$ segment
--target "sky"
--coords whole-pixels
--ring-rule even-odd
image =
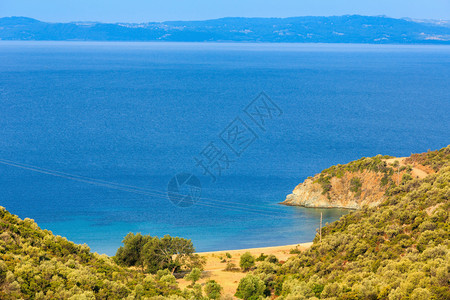
[[[384,15],[397,18],[407,17],[419,19],[441,19],[450,20],[450,0],[0,0],[0,17],[15,16],[22,16],[35,18],[43,21],[56,22],[85,21],[116,22],[142,22],[176,20],[201,20],[225,17],[280,17],[303,16],[325,16],[350,14],[373,15]]]

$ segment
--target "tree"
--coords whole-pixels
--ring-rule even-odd
[[[248,300],[256,300],[260,298],[260,296],[263,296],[264,291],[266,287],[263,281],[258,277],[254,275],[250,274],[248,274],[248,275],[240,280],[235,296],[241,299]]]
[[[160,269],[168,268],[173,273],[177,271],[184,266],[191,266],[197,257],[194,253],[195,249],[191,241],[183,238],[173,237],[167,235],[162,238],[154,237],[149,240],[143,247],[143,260],[149,271],[153,273]],[[199,264],[201,267],[201,262]]]
[[[201,269],[205,262],[199,255],[194,254],[195,249],[191,241],[186,239],[167,235],[162,238],[154,237],[147,235],[129,233],[123,240],[124,246],[119,248],[114,258],[116,262],[128,266],[139,266],[143,269],[145,265],[150,273],[155,273],[159,270],[168,269],[173,273],[183,268],[190,269],[196,267]]]
[[[205,284],[205,288],[204,288],[206,296],[210,299],[219,299],[221,295],[222,289],[222,287],[214,280],[210,280]]]
[[[124,244],[123,248],[122,245],[117,251],[115,257],[116,262],[123,264],[127,266],[138,266],[143,267],[143,262],[142,251],[145,244],[149,241],[150,237],[148,236],[144,236],[139,233],[136,234],[130,233],[125,236],[122,242]]]
[[[250,252],[246,252],[241,256],[240,261],[240,267],[245,271],[247,271],[255,265],[255,259],[251,254]]]
[[[190,273],[188,273],[185,277],[186,280],[191,281],[192,281],[192,286],[201,278],[202,272],[201,270],[197,268],[193,268]]]

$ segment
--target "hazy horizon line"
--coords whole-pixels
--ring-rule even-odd
[[[341,15],[302,15],[283,17],[255,17],[229,16],[216,18],[202,19],[196,19],[184,20],[180,19],[176,20],[152,21],[137,22],[127,21],[114,21],[116,22],[108,21],[109,22],[102,21],[84,20],[62,21],[48,21],[41,19],[33,17],[23,16],[0,16],[0,19],[5,18],[26,18],[36,20],[41,22],[50,23],[92,23],[115,24],[121,23],[132,24],[159,23],[172,22],[197,22],[217,20],[226,19],[279,19],[302,18],[308,17],[319,18],[325,18],[338,17],[351,16],[374,17],[381,17],[385,18],[401,20],[420,21],[424,22],[429,21],[441,21],[450,22],[450,19],[442,19],[424,18],[402,17],[393,17],[386,15],[374,15],[352,14],[343,14]]]

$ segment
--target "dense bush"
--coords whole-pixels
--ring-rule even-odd
[[[235,296],[242,299],[247,300],[256,300],[260,299],[263,295],[265,288],[266,288],[263,281],[257,276],[250,274],[248,274],[248,275],[241,279],[238,286]]]
[[[325,175],[326,174],[332,177],[336,177],[340,178],[347,172],[361,172],[367,170],[375,172],[388,173],[391,169],[383,159],[392,158],[389,156],[378,155],[370,158],[364,157],[362,158],[344,165],[339,164],[331,167],[320,172]]]
[[[253,272],[266,286],[265,295],[277,295],[282,299],[450,299],[450,218],[450,178],[449,147],[420,156],[424,165],[432,165],[437,172],[422,179],[413,179],[406,168],[400,185],[392,188],[385,201],[378,207],[364,208],[344,216],[339,220],[324,227],[322,231],[322,242],[316,237],[312,247],[285,262],[281,267],[268,265],[264,263],[259,264]],[[363,168],[382,169],[386,166],[376,156],[375,159],[364,159],[351,163],[343,168],[352,171],[359,171]],[[325,173],[329,176],[339,176],[343,166],[328,169]],[[357,192],[361,187],[356,180],[352,183],[353,192]],[[244,286],[249,286],[249,278]],[[431,159],[428,163],[423,157]]]
[[[205,285],[205,292],[206,296],[210,299],[219,299],[221,295],[222,289],[222,287],[214,280],[209,280]]]
[[[194,289],[186,291],[180,291],[172,271],[178,267],[189,265],[197,257],[192,255],[193,250],[192,243],[188,240],[168,236],[161,239],[147,236],[128,234],[124,240],[124,247],[121,247],[116,258],[123,266],[119,265],[110,257],[90,252],[89,246],[83,245],[77,245],[59,236],[55,236],[49,231],[40,229],[32,219],[21,220],[0,206],[0,299],[4,300],[13,299],[122,299],[126,298],[135,299],[163,296],[168,297],[181,297],[189,299],[196,299]],[[146,265],[147,256],[143,256],[142,252],[149,241],[154,241],[163,253],[151,253],[158,258],[158,262],[165,261],[164,267],[171,267],[171,270],[160,270],[157,275],[150,275],[142,272],[142,267]],[[139,270],[125,266],[138,266]]]
[[[255,266],[255,259],[251,254],[250,252],[246,252],[241,256],[239,265],[243,271],[247,271],[251,269],[251,268]]]
[[[142,297],[151,297],[161,295],[180,295],[184,294],[178,287],[175,281],[167,278],[148,275],[136,270],[125,268],[118,265],[110,257],[90,252],[89,246],[83,245],[77,245],[59,236],[55,236],[49,231],[39,229],[32,219],[21,220],[0,206],[0,300],[15,299],[118,299]],[[137,256],[130,255],[128,264],[138,264]]]

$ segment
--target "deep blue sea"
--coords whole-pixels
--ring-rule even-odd
[[[161,236],[167,234],[191,238],[199,251],[283,245],[311,241],[319,224],[320,211],[326,223],[335,220],[347,211],[297,208],[279,205],[299,182],[329,166],[379,154],[404,156],[446,146],[450,140],[450,46],[263,44],[27,42],[0,42],[0,205],[23,218],[32,218],[42,227],[77,243],[87,243],[94,251],[113,255],[128,231]],[[188,172],[198,177],[202,186],[201,197],[194,206],[183,208],[174,205],[165,196],[169,180],[178,172]],[[215,181],[198,166],[195,158],[213,157],[229,159]],[[258,106],[264,118],[252,120],[244,111],[263,90],[279,110]],[[233,137],[244,150],[237,155],[220,137],[232,138],[233,122],[242,122],[248,138]],[[257,126],[263,119],[264,127]]]

